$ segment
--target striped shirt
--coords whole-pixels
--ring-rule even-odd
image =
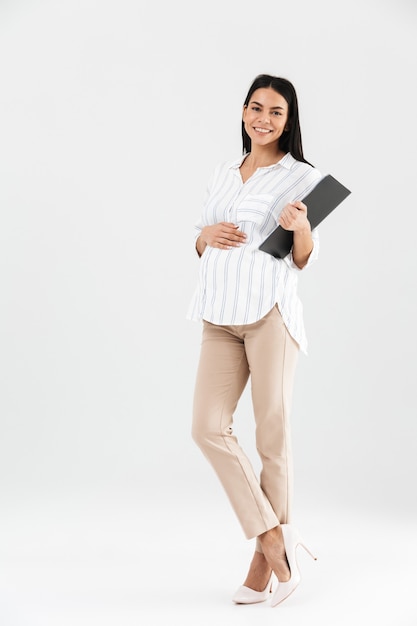
[[[207,246],[201,256],[198,283],[187,313],[187,319],[197,321],[203,319],[218,325],[242,325],[254,323],[263,317],[277,304],[286,327],[303,352],[307,354],[307,340],[304,325],[302,304],[297,294],[298,268],[294,263],[291,252],[283,259],[277,259],[259,250],[259,246],[277,226],[280,213],[287,203],[302,199],[317,183],[321,176],[318,170],[307,164],[296,160],[288,152],[278,163],[259,169],[243,184],[239,168],[246,154],[238,160],[219,164],[214,171],[207,190],[201,218],[195,226],[195,242],[204,226],[224,221],[236,224],[247,236],[245,243],[238,247],[227,250]],[[306,267],[317,258],[319,245],[317,228],[312,233],[314,246]]]

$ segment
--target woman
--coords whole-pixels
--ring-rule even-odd
[[[274,573],[279,583],[271,600],[273,607],[283,601],[297,586],[300,576],[295,558],[296,546],[302,543],[298,532],[290,523],[292,478],[289,415],[295,369],[299,350],[306,352],[307,346],[301,304],[297,295],[297,273],[306,268],[318,257],[318,233],[311,230],[306,206],[301,200],[317,183],[322,176],[303,156],[296,91],[288,80],[268,75],[258,75],[251,85],[243,106],[242,128],[243,156],[232,162],[221,163],[215,170],[209,185],[201,219],[196,226],[195,246],[201,261],[198,286],[186,317],[203,322],[202,346],[195,387],[192,436],[217,473],[247,538],[256,538],[255,551],[246,579],[233,598],[236,603],[260,602],[269,598]],[[256,445],[262,464],[260,478],[256,477],[250,462],[233,434],[233,415],[249,376],[256,429]],[[278,225],[293,232],[293,248],[285,259],[277,259],[259,250],[260,245]]]

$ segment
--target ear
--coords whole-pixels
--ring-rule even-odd
[[[242,119],[244,122],[246,112],[247,110],[247,105],[244,105],[243,108],[242,115]]]

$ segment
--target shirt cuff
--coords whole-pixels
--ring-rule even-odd
[[[198,252],[196,245],[198,238],[199,237],[201,233],[201,229],[197,229],[196,227],[194,234],[194,250],[196,254],[200,257],[201,256]]]

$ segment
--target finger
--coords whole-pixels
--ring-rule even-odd
[[[281,215],[279,219],[279,225],[285,229],[288,230],[288,228],[289,224],[287,219],[283,216]]]
[[[213,243],[212,247],[215,248],[225,250],[230,250],[234,247],[232,246],[219,243]]]
[[[286,219],[288,219],[292,220],[297,219],[299,212],[300,211],[296,208],[291,206],[292,207],[289,207],[285,214]]]
[[[230,224],[231,225],[225,225],[223,229],[223,232],[225,232],[243,235],[244,234],[243,232],[239,230],[239,226]]]
[[[282,227],[287,230],[293,230],[297,223],[297,219],[299,218],[299,215],[297,214],[293,216],[291,211],[289,211],[284,214],[281,214],[280,219],[279,217],[279,222]]]
[[[280,217],[285,220],[287,221],[293,219],[297,216],[297,209],[290,206],[287,206],[281,213]]]
[[[246,238],[246,234],[241,231],[237,231],[232,232],[228,231],[229,232],[224,232],[220,234],[224,236],[222,237],[228,238],[231,240],[238,241],[242,241]]]
[[[247,235],[241,231],[238,232],[232,235],[232,238],[238,241],[242,241],[246,239],[247,237]]]
[[[238,240],[233,240],[228,237],[223,237],[225,238],[219,238],[218,241],[219,245],[221,245],[227,247],[239,247],[242,243]]]
[[[299,211],[306,212],[307,210],[307,206],[301,201],[296,201],[291,204]]]
[[[237,224],[226,222],[221,222],[221,224],[223,227],[230,228],[234,230],[238,229],[239,228]]]

